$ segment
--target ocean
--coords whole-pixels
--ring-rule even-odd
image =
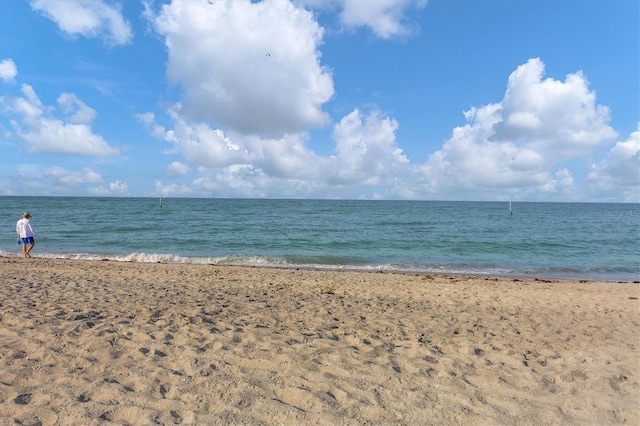
[[[38,235],[32,255],[37,257],[145,262],[170,262],[281,267],[396,271],[422,273],[520,276],[631,281],[640,280],[640,204],[632,204],[513,202],[511,215],[508,202],[311,200],[224,199],[57,197],[6,197],[0,197],[0,256],[20,256],[20,246],[16,244],[15,224],[25,210],[31,212],[33,226]]]

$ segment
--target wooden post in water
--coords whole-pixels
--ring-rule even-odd
[[[512,210],[512,204],[510,200],[509,202],[509,213],[511,217],[513,213]]]

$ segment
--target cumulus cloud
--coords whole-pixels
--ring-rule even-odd
[[[407,9],[414,7],[425,7],[427,0],[381,0],[373,1],[351,0],[343,0],[343,9],[340,14],[340,19],[343,24],[348,27],[358,27],[362,26],[370,28],[378,37],[384,38],[388,38],[405,35],[411,33],[413,29],[406,19]]]
[[[597,149],[613,144],[617,135],[609,125],[609,109],[596,103],[595,96],[582,72],[570,73],[563,81],[544,77],[544,65],[540,59],[532,59],[516,69],[508,79],[504,96],[500,101],[472,108],[465,112],[466,124],[454,128],[450,138],[422,164],[412,164],[404,154],[396,138],[399,122],[377,110],[364,113],[356,108],[334,124],[330,142],[334,150],[328,155],[320,155],[307,146],[309,134],[305,132],[287,134],[280,137],[268,137],[221,130],[203,122],[189,120],[178,105],[168,112],[171,123],[167,128],[156,123],[154,115],[142,113],[139,117],[154,135],[159,136],[171,147],[167,152],[182,156],[185,164],[178,162],[180,171],[192,164],[198,176],[187,186],[157,184],[157,191],[174,194],[185,190],[184,195],[213,194],[220,196],[269,197],[347,197],[433,199],[515,199],[580,200],[590,198],[584,191],[586,159]],[[618,142],[605,159],[591,167],[588,179],[595,190],[611,190],[613,199],[626,191],[631,194],[638,189],[638,132],[634,132],[628,139]]]
[[[130,195],[129,191],[128,184],[119,180],[117,180],[109,183],[108,187],[101,185],[88,188],[87,191],[90,194],[94,196],[109,197],[121,197]]]
[[[516,192],[521,196],[545,193],[547,198],[560,195],[571,196],[574,182],[571,170],[561,166],[562,162],[586,157],[597,146],[614,140],[617,134],[608,124],[610,119],[608,108],[596,104],[594,92],[589,90],[587,81],[581,72],[567,75],[564,82],[544,77],[544,64],[537,57],[518,67],[509,77],[505,94],[501,102],[471,109],[465,113],[468,123],[454,129],[452,136],[441,149],[431,155],[426,163],[416,168],[416,177],[420,183],[412,194],[441,194],[456,193],[465,198],[481,191],[490,198]]]
[[[331,183],[342,183],[372,185],[380,184],[385,177],[409,161],[402,153],[402,150],[396,145],[395,134],[398,128],[398,123],[390,117],[382,117],[379,111],[375,111],[364,117],[359,110],[355,110],[346,116],[335,126],[333,134],[336,145],[336,154],[332,159],[333,172],[331,178]]]
[[[260,197],[267,196],[313,196],[321,192],[336,197],[360,196],[350,192],[356,184],[368,187],[384,184],[399,168],[408,167],[408,161],[397,144],[395,134],[399,125],[392,118],[383,116],[378,110],[366,114],[354,109],[334,127],[333,135],[335,149],[332,155],[320,156],[306,145],[307,134],[286,135],[280,138],[262,138],[255,135],[227,134],[202,123],[189,123],[175,111],[169,112],[174,124],[171,129],[165,130],[164,138],[188,163],[197,166],[198,178],[193,181],[193,187],[204,193],[214,192],[219,195]],[[148,129],[157,129],[155,122],[146,122]],[[172,185],[172,192],[181,189]],[[159,182],[157,189],[165,187]],[[181,170],[186,166],[179,162]]]
[[[101,0],[31,0],[31,7],[56,23],[60,30],[71,36],[81,35],[86,37],[103,39],[106,44],[114,46],[127,44],[133,39],[133,33],[130,24],[123,18],[120,5],[114,5],[108,4]]]
[[[122,181],[117,180],[115,181],[110,183],[109,185],[109,189],[111,193],[111,194],[118,195],[123,195],[128,194],[128,185],[126,182],[122,182]]]
[[[191,168],[186,164],[177,161],[173,161],[168,167],[168,173],[169,177],[175,178],[184,176],[190,172]]]
[[[44,177],[44,171],[41,164],[20,162],[12,165],[13,170],[3,176],[3,179],[0,179],[0,190],[3,195],[24,195],[24,193],[35,194],[33,195],[41,194],[56,195],[58,187],[50,188],[51,183],[50,180]],[[10,170],[8,165],[2,164],[2,171]],[[2,155],[0,155],[0,160],[4,160],[4,150]]]
[[[43,166],[42,164],[24,163],[19,163],[12,166],[13,172],[5,175],[5,179],[0,180],[0,191],[5,195],[23,195],[27,193],[35,195],[60,196],[77,194],[80,188],[84,193],[85,187],[89,190],[93,189],[92,185],[98,184],[102,182],[103,178],[101,174],[89,167],[85,167],[79,170],[70,170],[67,168],[59,166]]]
[[[174,2],[163,5],[158,15],[148,14],[157,32],[164,37],[168,55],[167,72],[169,79],[183,89],[182,113],[192,122],[201,122],[247,134],[274,136],[305,131],[310,127],[326,125],[330,119],[321,106],[333,97],[334,92],[332,77],[329,70],[321,65],[318,47],[322,40],[323,31],[310,12],[287,1],[261,2],[244,1],[190,2]]]
[[[189,123],[178,110],[174,109],[168,112],[173,124],[169,130],[152,121],[145,124],[151,133],[156,134],[161,127],[164,131],[162,139],[171,146],[168,153],[179,153],[191,164],[195,165],[200,172],[207,169],[220,171],[225,168],[240,170],[254,169],[254,173],[266,173],[274,177],[298,178],[316,176],[317,158],[304,145],[304,135],[287,135],[280,138],[263,138],[253,135],[245,135],[232,132],[231,136],[219,129],[215,129],[204,123]],[[186,165],[176,161],[170,167],[173,171],[178,170],[182,172],[186,170]],[[148,119],[152,116],[144,115]]]
[[[375,36],[385,39],[396,37],[403,37],[415,33],[418,29],[417,23],[411,21],[409,17],[412,9],[418,9],[426,6],[428,0],[379,0],[373,1],[351,0],[292,0],[296,3],[316,12],[326,12],[332,15],[336,15],[341,25],[345,28],[351,30],[359,28],[368,28]]]
[[[600,162],[592,164],[588,177],[588,180],[592,190],[599,199],[606,200],[612,199],[616,201],[620,192],[622,192],[624,202],[640,202],[640,194],[638,190],[640,187],[640,121],[637,126],[637,130],[631,133],[627,139],[623,141],[618,141],[615,145]]]
[[[154,123],[148,123],[147,128],[152,129],[153,135],[158,135],[161,128],[163,131],[162,138],[175,148],[190,161],[199,166],[212,167],[220,167],[235,163],[247,161],[246,157],[247,151],[238,144],[225,135],[221,129],[214,129],[204,123],[190,123],[181,115],[179,109],[172,109],[169,114],[173,121],[173,128],[168,130]]]
[[[135,118],[142,123],[145,127],[151,131],[152,136],[158,139],[162,139],[164,137],[165,131],[164,127],[155,123],[155,114],[150,112],[135,114]]]
[[[70,186],[77,186],[87,184],[96,184],[102,182],[102,176],[98,173],[87,167],[84,168],[80,171],[70,171],[58,166],[55,166],[44,170],[44,176],[52,181],[55,185]]]
[[[165,185],[159,180],[155,182],[155,188],[154,192],[159,195],[165,197],[175,197],[196,196],[200,196],[204,194],[195,190],[191,186],[183,184],[182,185],[176,184]]]
[[[67,114],[68,118],[67,118],[70,123],[81,123],[85,124],[90,123],[95,119],[95,110],[89,107],[74,94],[70,93],[63,93],[58,97],[57,101],[63,113]]]
[[[72,94],[64,94],[57,98],[63,112],[71,114],[68,122],[54,117],[55,108],[43,105],[32,87],[25,84],[21,88],[22,97],[0,96],[0,106],[6,115],[13,115],[17,119],[11,120],[16,136],[28,143],[30,152],[51,153],[102,157],[118,155],[119,150],[110,146],[102,137],[93,133],[89,121],[93,120],[95,112]]]
[[[510,75],[506,92],[502,101],[501,122],[496,125],[494,140],[515,142],[520,145],[544,151],[558,159],[572,158],[589,152],[597,145],[605,141],[613,140],[618,134],[607,124],[610,120],[610,112],[607,107],[596,104],[596,93],[588,89],[588,82],[581,71],[567,75],[564,82],[548,78],[544,79],[544,63],[538,58],[534,58],[519,67]]]
[[[11,58],[0,61],[0,79],[10,82],[14,80],[17,74],[17,68],[13,60]]]

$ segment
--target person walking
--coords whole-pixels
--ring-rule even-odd
[[[25,212],[20,220],[17,221],[16,228],[16,232],[19,244],[22,244],[22,249],[23,257],[27,258],[31,257],[30,253],[35,245],[35,240],[36,234],[30,222],[31,216],[29,212]]]

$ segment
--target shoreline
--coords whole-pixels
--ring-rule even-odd
[[[191,264],[0,257],[0,423],[85,424],[105,420],[125,424],[378,424],[634,424],[640,421],[640,359],[637,330],[640,325],[640,285],[624,282],[446,274],[332,270]]]
[[[337,265],[332,266],[312,265],[244,264],[204,262],[194,262],[163,260],[127,260],[127,257],[138,254],[134,253],[128,255],[95,255],[95,258],[87,257],[64,257],[64,255],[46,254],[35,254],[30,258],[37,258],[41,260],[99,262],[109,262],[143,264],[192,265],[238,268],[255,268],[293,270],[324,271],[328,272],[381,273],[409,275],[445,276],[464,277],[481,279],[486,278],[515,279],[553,282],[568,281],[585,282],[640,283],[640,275],[631,279],[610,277],[571,277],[540,273],[493,273],[444,271],[440,272],[436,271],[401,269],[390,269],[382,267],[364,267],[360,268],[355,266]],[[0,259],[23,259],[22,255],[18,253],[5,253],[0,253]],[[139,253],[147,256],[167,256],[182,259],[191,259],[188,257],[164,254],[154,255]]]

